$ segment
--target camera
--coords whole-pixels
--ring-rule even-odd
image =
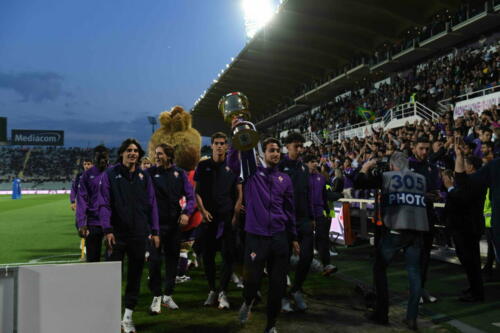
[[[380,176],[385,172],[390,171],[389,160],[389,158],[388,157],[384,157],[378,161],[377,162],[375,168],[372,169],[372,175],[376,177]]]

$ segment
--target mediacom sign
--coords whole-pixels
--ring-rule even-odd
[[[64,145],[64,131],[48,130],[21,130],[13,129],[11,133],[11,145],[41,145],[60,146]]]

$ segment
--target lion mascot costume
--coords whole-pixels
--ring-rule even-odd
[[[175,164],[187,172],[194,170],[199,162],[201,146],[201,136],[199,132],[192,127],[192,116],[180,106],[174,106],[171,110],[162,112],[159,117],[160,126],[151,137],[148,150],[149,155],[154,161],[155,149],[159,144],[164,143],[168,144],[175,148]]]
[[[194,171],[200,159],[201,143],[201,136],[199,132],[192,127],[192,116],[180,106],[174,106],[171,110],[162,112],[159,117],[160,127],[153,134],[149,142],[148,151],[149,156],[154,162],[155,158],[155,150],[158,145],[162,143],[168,144],[175,148],[174,157],[174,163],[179,167],[186,171],[188,179],[193,186],[194,182]],[[194,242],[195,234],[194,230],[201,224],[202,217],[197,208],[191,217],[187,226],[182,229],[182,239],[177,282],[181,283],[189,279],[186,275],[188,264],[188,255]],[[192,261],[197,267],[197,261],[194,252]],[[185,199],[180,201],[181,206],[185,205]]]

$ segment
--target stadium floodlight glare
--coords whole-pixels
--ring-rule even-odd
[[[273,16],[275,11],[273,7],[273,0],[242,0],[242,5],[244,13],[245,24],[247,37],[251,39],[256,33],[270,21]]]

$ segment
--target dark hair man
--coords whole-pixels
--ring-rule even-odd
[[[242,200],[242,186],[239,182],[239,174],[235,174],[226,163],[227,137],[224,133],[218,132],[211,136],[212,158],[200,162],[195,172],[194,178],[197,204],[203,217],[202,232],[202,250],[204,267],[209,289],[209,293],[204,305],[209,306],[214,305],[217,299],[219,309],[229,308],[227,293],[228,286],[233,270],[233,265],[235,260],[236,236],[235,228],[240,212]],[[216,288],[216,273],[215,256],[218,248],[220,248],[223,261],[222,266],[219,293]]]
[[[370,189],[380,188],[382,190],[383,222],[380,238],[376,246],[376,257],[373,270],[377,297],[375,312],[371,314],[370,319],[380,324],[388,324],[388,309],[389,303],[386,270],[394,255],[400,250],[404,250],[406,265],[408,272],[410,287],[410,291],[405,322],[411,330],[417,330],[417,318],[419,301],[421,289],[421,276],[420,269],[422,233],[429,230],[425,200],[426,186],[426,181],[425,177],[408,169],[408,158],[404,153],[396,152],[390,158],[390,165],[391,171],[376,175],[370,174],[369,171],[376,166],[377,160],[371,159],[363,165],[355,180],[355,187]]]
[[[308,169],[310,174],[309,181],[310,196],[312,201],[313,211],[316,229],[315,236],[315,242],[323,268],[323,275],[329,275],[335,271],[336,271],[336,267],[330,264],[330,242],[329,235],[331,223],[330,212],[330,207],[328,206],[327,187],[327,179],[318,171],[318,162],[316,157],[312,155],[308,155],[304,158],[304,162]]]
[[[144,265],[147,239],[150,235],[156,249],[160,246],[158,214],[155,192],[150,176],[144,171],[140,169],[139,164],[144,152],[137,140],[129,138],[122,143],[118,151],[119,157],[119,163],[105,171],[101,177],[99,195],[99,218],[105,235],[109,261],[122,261],[126,253],[128,258],[127,277],[127,283],[124,302],[125,311],[121,325],[124,333],[136,332],[132,317],[133,311],[137,303],[140,286],[141,277]]]
[[[290,291],[291,295],[294,299],[296,305],[299,310],[304,311],[308,309],[301,292],[302,286],[310,269],[311,263],[313,259],[314,243],[314,219],[310,195],[309,182],[309,172],[307,167],[301,162],[300,157],[303,152],[305,139],[302,135],[296,132],[292,132],[288,136],[285,141],[288,153],[280,162],[278,167],[280,171],[288,174],[293,184],[295,204],[295,217],[298,241],[301,249],[299,260],[296,270],[294,282]],[[293,312],[289,299],[285,296],[282,301],[282,312]]]
[[[484,301],[484,293],[483,282],[481,272],[481,261],[479,244],[485,225],[483,213],[486,190],[480,183],[468,183],[463,181],[463,178],[459,178],[455,185],[450,176],[443,176],[443,181],[448,193],[445,209],[445,215],[451,231],[457,255],[466,273],[469,283],[469,288],[459,298],[460,301],[469,302]],[[481,159],[473,155],[470,155],[465,158],[465,172],[469,175],[477,171],[481,166]],[[463,158],[463,155],[458,154],[456,158]]]
[[[487,161],[488,162],[492,161],[494,158],[494,143],[490,141],[491,142],[483,142],[481,146],[481,152],[483,160]]]
[[[480,129],[480,136],[472,141],[476,144],[476,148],[474,150],[474,155],[481,158],[483,157],[482,150],[482,145],[488,142],[491,142],[493,132],[491,128],[486,126],[482,126]]]
[[[285,173],[279,171],[278,166],[280,159],[280,142],[273,138],[267,138],[262,144],[264,151],[264,160],[265,166],[254,165],[250,167],[251,173],[245,180],[244,189],[246,208],[245,227],[246,234],[244,262],[245,279],[244,286],[244,302],[239,311],[239,318],[241,323],[246,323],[259,288],[264,269],[268,263],[269,289],[267,303],[267,321],[266,332],[276,332],[275,325],[280,309],[280,301],[285,292],[289,258],[289,237],[291,237],[293,250],[297,254],[301,251],[296,236],[293,188],[290,177]],[[252,150],[239,153],[231,147],[228,154],[227,163],[235,174],[239,174],[241,167],[240,154],[255,154]],[[239,123],[236,119],[232,123],[233,127]]]
[[[422,293],[421,302],[428,302],[432,303],[437,301],[436,297],[432,296],[424,289],[427,278],[428,267],[430,260],[430,254],[432,247],[434,236],[435,225],[438,224],[438,218],[434,208],[434,203],[439,197],[440,182],[439,177],[439,170],[435,165],[430,163],[428,157],[429,157],[430,145],[429,139],[425,136],[421,136],[417,140],[416,144],[413,150],[413,156],[409,158],[409,166],[410,170],[422,175],[426,178],[426,187],[427,191],[426,195],[426,199],[427,216],[429,224],[429,231],[424,233],[423,239],[421,267],[422,280]]]
[[[76,204],[77,202],[76,213],[77,227],[80,237],[85,238],[85,243],[87,262],[100,262],[103,234],[99,218],[99,208],[98,203],[100,178],[108,166],[109,162],[109,150],[103,145],[99,145],[94,148],[94,166],[84,172],[80,179],[78,187]]]
[[[181,234],[181,228],[186,226],[194,210],[194,201],[193,188],[188,180],[185,171],[174,165],[174,148],[166,144],[160,144],[155,149],[156,165],[147,170],[153,181],[158,209],[160,232],[160,240],[161,248],[152,247],[149,259],[150,287],[154,295],[150,310],[151,314],[160,314],[162,302],[166,307],[174,310],[179,308],[172,298],[175,285],[180,252]],[[165,290],[162,298],[161,263],[161,257],[163,253],[165,264]],[[183,210],[179,203],[182,197],[186,197],[186,204]]]
[[[82,165],[83,167],[83,172],[78,173],[73,180],[70,193],[70,201],[71,205],[70,206],[71,210],[75,211],[76,209],[76,202],[78,191],[78,187],[82,174],[93,166],[93,162],[91,158],[84,158]]]

